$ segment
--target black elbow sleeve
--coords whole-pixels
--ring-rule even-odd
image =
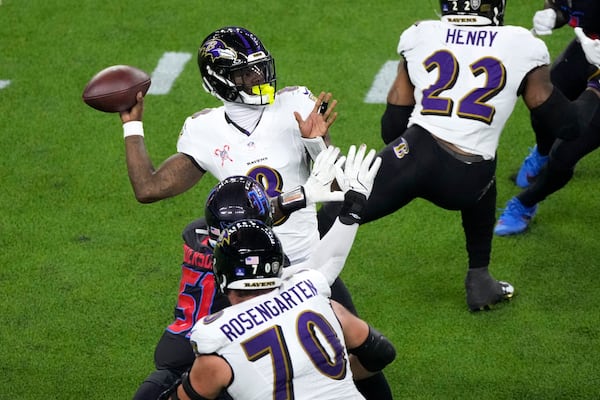
[[[352,354],[355,355],[363,366],[370,372],[376,372],[383,369],[392,362],[393,362],[396,356],[396,350],[392,343],[381,333],[369,325],[369,335],[363,344],[356,348],[347,350]]]
[[[401,106],[388,103],[381,119],[381,137],[385,144],[389,143],[400,136],[407,128],[409,118],[415,106]]]

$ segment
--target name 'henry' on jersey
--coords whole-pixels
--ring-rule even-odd
[[[550,63],[550,57],[546,44],[525,28],[512,26],[461,26],[441,21],[422,21],[405,30],[400,37],[397,51],[406,61],[410,78],[415,88],[416,104],[408,125],[418,124],[436,136],[454,144],[468,153],[480,155],[487,159],[495,159],[500,134],[516,103],[522,81],[529,72],[535,68]]]

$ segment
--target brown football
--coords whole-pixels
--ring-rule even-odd
[[[92,77],[83,91],[82,98],[84,102],[95,109],[105,112],[113,113],[128,110],[136,103],[136,95],[140,90],[145,96],[151,84],[151,77],[144,71],[134,67],[126,65],[113,65],[102,70]]]

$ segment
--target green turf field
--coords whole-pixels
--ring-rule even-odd
[[[379,119],[385,105],[364,101],[384,63],[398,59],[395,53],[399,33],[417,19],[436,18],[437,0],[368,1],[205,1],[161,0],[144,2],[128,0],[80,1],[0,0],[0,399],[128,399],[153,367],[153,349],[165,326],[170,322],[178,288],[182,227],[201,214],[208,189],[216,182],[210,177],[182,196],[150,205],[136,203],[127,175],[119,116],[98,112],[84,105],[80,97],[87,80],[100,69],[113,64],[132,64],[151,73],[166,52],[193,54],[166,95],[147,95],[144,119],[147,145],[156,167],[173,152],[184,117],[218,102],[202,90],[195,60],[196,47],[208,33],[223,25],[242,25],[258,34],[277,59],[278,87],[298,84],[335,93],[340,115],[331,131],[334,142],[343,148],[362,142],[380,148]],[[396,214],[362,227],[342,276],[352,292],[361,315],[389,337],[396,345],[399,357],[385,371],[397,399],[595,399],[600,397],[600,311],[598,267],[600,214],[597,200],[599,156],[593,153],[581,162],[570,185],[543,203],[529,233],[515,238],[495,238],[491,273],[516,285],[515,300],[493,312],[470,314],[465,308],[463,280],[466,272],[466,256],[459,214],[441,210],[417,200]],[[534,140],[523,104],[519,102],[499,144],[498,207],[518,191],[507,178],[516,170]],[[508,3],[506,22],[531,27],[531,17],[543,1],[517,2]],[[569,27],[544,38],[554,57],[574,34]]]

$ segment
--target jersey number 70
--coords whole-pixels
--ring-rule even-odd
[[[296,334],[306,354],[310,359],[318,372],[334,380],[342,380],[346,375],[346,359],[343,346],[333,328],[322,315],[312,311],[305,311],[297,319]],[[267,355],[271,357],[274,385],[273,400],[294,400],[294,395],[292,362],[281,326],[274,325],[242,343],[243,348],[249,361],[255,361]],[[328,347],[333,353],[327,352]]]

